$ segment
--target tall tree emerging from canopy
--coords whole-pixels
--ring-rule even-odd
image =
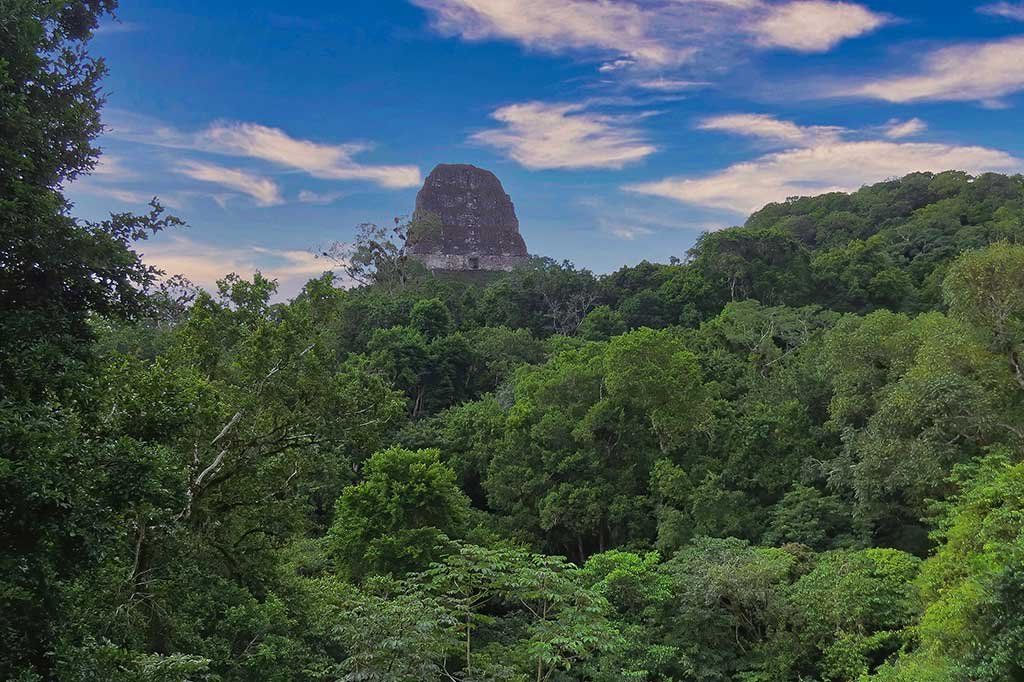
[[[0,500],[0,610],[3,616],[0,679],[36,679],[52,666],[55,623],[61,608],[60,584],[85,568],[101,553],[95,540],[108,532],[109,501],[103,499],[103,475],[116,449],[98,433],[93,374],[89,372],[91,352],[89,318],[95,315],[131,319],[146,309],[148,289],[159,272],[143,264],[130,243],[181,221],[165,216],[155,200],[148,216],[119,214],[99,223],[76,221],[62,192],[64,184],[94,168],[99,152],[94,141],[101,130],[99,81],[106,71],[102,60],[89,56],[86,46],[101,17],[114,12],[117,0],[0,0]]]
[[[995,350],[1006,354],[1018,385],[1024,390],[1024,314],[1024,246],[1001,242],[978,251],[966,254],[954,264],[944,284],[945,299],[952,313],[988,331]]]
[[[130,248],[131,241],[147,237],[149,232],[179,223],[176,219],[163,217],[156,203],[150,216],[117,215],[96,225],[71,218],[70,205],[61,193],[63,184],[93,169],[99,156],[94,140],[101,130],[100,109],[104,101],[98,85],[106,70],[102,60],[89,55],[85,47],[102,15],[114,12],[117,0],[0,0],[0,369],[0,393],[35,395],[59,382],[74,358],[81,356],[81,341],[89,335],[85,321],[90,312],[132,317],[143,307],[144,289],[153,282],[157,271],[144,265]]]

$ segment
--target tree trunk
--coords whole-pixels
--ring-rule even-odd
[[[1017,382],[1022,389],[1024,389],[1024,366],[1022,366],[1021,360],[1018,351],[1014,349],[1009,352],[1009,361]]]
[[[417,393],[412,412],[412,417],[418,417],[421,411],[423,399],[425,390],[423,386],[417,387]]]

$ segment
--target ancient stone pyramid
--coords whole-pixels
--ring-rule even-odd
[[[527,259],[528,254],[511,199],[496,176],[491,171],[464,164],[440,164],[432,170],[418,194],[410,231],[409,254],[434,271],[451,272],[474,271],[507,271]]]

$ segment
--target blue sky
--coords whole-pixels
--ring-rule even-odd
[[[915,170],[1024,171],[1024,139],[1019,125],[1024,86],[1024,2],[843,2],[816,0],[349,0],[330,2],[123,1],[118,22],[103,25],[91,49],[108,60],[105,159],[95,173],[69,188],[79,216],[96,219],[111,211],[140,210],[156,194],[190,225],[145,244],[146,259],[206,286],[226,272],[250,273],[257,268],[278,278],[286,296],[325,266],[310,255],[317,245],[350,238],[359,222],[385,223],[410,212],[421,180],[436,163],[472,163],[494,171],[513,198],[529,250],[606,273],[626,264],[683,255],[701,231],[737,224],[755,207],[793,195],[852,188]]]

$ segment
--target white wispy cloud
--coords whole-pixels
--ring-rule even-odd
[[[595,2],[588,0],[411,0],[417,5],[430,12],[437,30],[449,35],[456,35],[471,41],[497,38],[517,41],[527,47],[553,52],[593,49],[620,54],[642,62],[663,65],[680,63],[693,54],[693,47],[676,45],[658,35],[657,26],[658,10],[632,3],[610,0]]]
[[[186,204],[186,198],[183,192],[176,192],[152,193],[124,187],[99,183],[90,178],[85,178],[76,181],[69,189],[72,195],[80,194],[108,198],[132,208],[134,210],[144,210],[155,196],[164,207],[179,210],[184,209]]]
[[[367,181],[388,189],[416,187],[421,183],[421,173],[416,165],[365,164],[354,158],[371,150],[371,145],[360,143],[329,144],[293,137],[281,129],[248,122],[217,121],[197,132],[182,131],[153,119],[115,110],[108,118],[109,135],[118,139],[145,145],[263,161],[285,169],[296,170],[319,179],[342,181]]]
[[[304,189],[299,191],[298,198],[299,202],[304,203],[320,205],[327,205],[332,203],[345,196],[345,193],[336,191],[332,192],[316,192]]]
[[[496,148],[526,168],[537,169],[619,168],[642,159],[656,151],[656,147],[644,139],[643,135],[623,119],[589,111],[581,104],[526,102],[502,107],[492,113],[492,117],[504,127],[479,132],[471,136],[472,141]]]
[[[706,81],[701,81],[673,78],[668,78],[660,77],[640,80],[633,83],[638,87],[647,90],[672,93],[695,89],[711,85]]]
[[[99,177],[105,180],[126,180],[134,178],[136,174],[126,166],[125,161],[120,157],[106,153],[104,153],[100,158],[96,165],[89,174],[95,177]]]
[[[602,64],[597,71],[604,73],[609,73],[625,69],[636,64],[636,60],[627,58],[620,58]]]
[[[254,199],[259,206],[271,206],[283,203],[283,199],[279,186],[273,181],[268,178],[259,176],[237,168],[230,168],[214,164],[195,161],[184,161],[175,169],[181,174],[198,181],[215,184],[247,195]]]
[[[1012,171],[1021,169],[1024,162],[1003,151],[977,146],[962,146],[934,143],[915,143],[873,139],[855,140],[809,135],[802,145],[732,165],[720,171],[706,175],[690,177],[682,176],[626,186],[627,191],[668,198],[703,207],[729,210],[742,214],[750,213],[768,203],[780,201],[792,196],[814,195],[834,191],[852,191],[865,184],[918,171],[940,171],[955,169],[975,173],[987,171]]]
[[[310,252],[298,250],[277,250],[254,245],[226,248],[216,245],[201,243],[180,235],[173,235],[143,245],[143,258],[146,263],[158,267],[169,275],[182,274],[196,284],[210,290],[215,290],[216,281],[231,273],[250,278],[258,269],[265,277],[278,280],[279,287],[278,296],[286,298],[295,295],[308,280],[332,269],[332,264],[317,258]]]
[[[96,34],[102,35],[124,33],[131,33],[143,30],[143,25],[136,23],[123,21],[115,19],[102,21],[95,31]]]
[[[960,44],[941,48],[927,55],[917,72],[872,80],[838,90],[834,94],[865,97],[900,103],[919,101],[990,101],[1024,89],[1024,37],[1016,36],[1006,39],[982,43]]]
[[[85,195],[108,198],[122,204],[143,208],[156,196],[162,205],[174,209],[184,209],[186,201],[186,193],[179,190],[155,193],[149,179],[143,179],[143,175],[131,168],[121,156],[104,153],[95,166],[89,173],[76,179],[68,188],[72,195]]]
[[[737,42],[752,48],[769,48],[811,52],[826,52],[842,41],[869,33],[888,23],[889,18],[856,3],[831,0],[793,0],[786,2],[759,0],[409,0],[429,13],[434,26],[442,33],[473,41],[497,39],[514,41],[530,49],[556,53],[573,52],[592,55],[601,60],[603,72],[683,65],[700,53],[734,49]]]
[[[984,14],[1006,18],[1019,21],[1024,21],[1024,2],[996,2],[978,7],[977,11]]]
[[[652,201],[647,196],[627,194],[611,195],[602,194],[579,197],[573,201],[583,219],[594,226],[596,231],[626,241],[634,241],[662,232],[675,232],[687,230],[697,233],[710,229],[720,229],[735,221],[722,220],[721,211],[689,211],[686,216],[681,216],[678,207],[669,202]]]
[[[142,192],[116,187],[112,187],[87,183],[84,182],[75,184],[75,189],[91,195],[108,197],[125,204],[136,204],[144,206],[152,200],[153,196]],[[173,205],[164,198],[161,203],[174,207]]]
[[[758,138],[764,141],[791,146],[798,145],[806,146],[818,142],[827,142],[836,140],[845,132],[844,128],[832,126],[800,126],[793,122],[782,120],[768,114],[730,114],[703,119],[698,125],[700,129],[726,132]]]
[[[876,13],[861,5],[847,2],[832,2],[824,0],[799,0],[779,5],[768,6],[763,16],[753,21],[751,31],[760,46],[786,48],[801,52],[826,52],[844,40],[857,37],[874,31],[890,21],[885,15]]]
[[[918,135],[927,130],[927,124],[919,118],[914,117],[908,120],[891,119],[883,127],[883,131],[886,137],[893,139],[901,139]]]
[[[304,172],[316,178],[336,180],[366,180],[387,188],[403,188],[419,186],[421,180],[419,168],[411,165],[367,165],[356,162],[353,157],[371,148],[364,144],[350,144],[330,145],[294,138],[279,129],[252,123],[217,122],[201,132],[196,139],[198,148],[209,152],[260,159]]]
[[[623,240],[632,241],[639,237],[646,236],[653,234],[653,230],[642,226],[630,225],[618,225],[613,227],[608,228],[609,233]]]

